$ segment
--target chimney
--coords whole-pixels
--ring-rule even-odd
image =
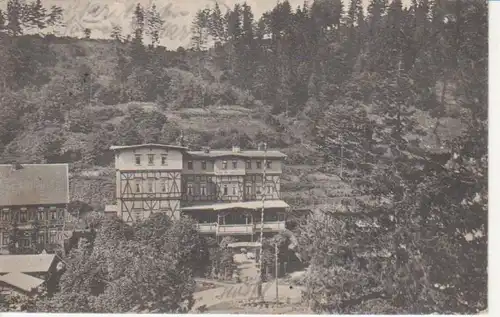
[[[235,153],[239,153],[240,151],[240,147],[238,146],[233,146],[232,148],[232,152]]]
[[[203,149],[204,153],[208,153],[206,154],[210,153],[210,147],[204,147]]]
[[[20,163],[16,162],[12,164],[12,170],[19,170],[23,168],[23,167]]]

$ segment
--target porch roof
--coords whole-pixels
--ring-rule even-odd
[[[247,202],[224,203],[219,203],[207,205],[199,205],[180,208],[184,211],[197,210],[210,210],[215,211],[231,209],[236,209],[234,208],[257,210],[262,208],[262,201],[245,201]],[[288,208],[290,207],[287,203],[282,200],[266,200],[264,203],[264,209],[277,208]]]
[[[22,273],[16,272],[12,272],[14,273],[9,273],[0,277],[0,281],[13,286],[27,292],[30,292],[44,283],[44,280]]]

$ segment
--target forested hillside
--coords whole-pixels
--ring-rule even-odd
[[[299,232],[302,251],[310,266],[307,276],[310,293],[306,294],[316,311],[389,313],[476,312],[486,307],[487,203],[487,1],[413,0],[411,7],[403,7],[400,0],[372,0],[366,13],[358,0],[353,0],[344,8],[340,0],[312,0],[295,9],[285,0],[261,17],[253,17],[252,8],[243,3],[224,13],[218,5],[198,12],[192,28],[192,46],[171,51],[157,45],[163,22],[154,9],[137,6],[132,23],[134,33],[125,35],[115,26],[109,40],[91,40],[88,31],[79,39],[37,35],[23,36],[23,29],[43,28],[58,19],[58,8],[42,11],[38,1],[29,6],[10,0],[7,12],[0,14],[0,154],[1,162],[72,162],[72,198],[100,207],[113,198],[112,159],[107,150],[111,144],[130,144],[144,142],[177,142],[182,132],[185,143],[193,148],[208,145],[219,148],[239,144],[242,148],[255,147],[258,142],[267,141],[270,147],[279,148],[289,155],[283,181],[284,198],[294,206],[319,206],[322,211],[304,223]],[[352,214],[330,218],[337,210],[331,201],[356,194],[371,198],[343,207]],[[359,220],[369,224],[360,229]]]

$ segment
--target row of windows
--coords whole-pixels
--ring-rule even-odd
[[[160,191],[164,193],[165,193],[171,189],[172,185],[172,181],[168,181],[166,182],[161,182],[160,185]],[[155,192],[155,182],[153,181],[148,181],[146,186],[147,186],[146,192],[152,193]],[[137,193],[141,193],[142,191],[142,182],[138,181],[135,184],[135,192]]]
[[[147,154],[147,161],[149,166],[155,166],[155,154]],[[167,154],[161,154],[161,165],[166,166],[168,165],[168,158]],[[135,165],[142,165],[142,154],[135,154]],[[206,171],[207,168],[207,161],[201,161],[201,168]],[[246,169],[252,169],[252,163],[249,159],[246,163]],[[238,166],[238,161],[232,161],[232,168],[237,170]],[[187,164],[188,169],[193,170],[193,161],[188,161]],[[228,169],[228,162],[223,160],[222,165],[222,169]],[[257,169],[262,168],[262,161],[257,161],[256,164]],[[268,160],[266,163],[266,168],[271,168],[272,162]]]
[[[148,165],[151,165],[149,166],[155,165],[155,154],[147,154],[147,157]],[[166,166],[168,163],[168,158],[167,154],[161,154],[161,165]],[[136,154],[135,157],[135,164],[137,165],[141,165],[142,155],[138,154]]]
[[[52,230],[49,234],[47,242],[53,244],[57,243],[58,239],[57,238],[57,232]],[[19,239],[19,243],[18,241],[20,247],[27,247],[31,246],[31,237],[29,238],[24,237],[24,238]],[[9,244],[9,233],[7,232],[3,232],[2,235],[2,245],[6,246],[7,245]],[[37,238],[37,242],[41,244],[45,244],[46,240],[46,235],[44,232],[40,232]],[[29,236],[31,233],[27,232]]]
[[[18,216],[18,222],[26,222],[31,221],[36,219],[41,221],[46,220],[55,220],[64,218],[64,210],[52,208],[47,212],[43,208],[39,208],[38,211],[33,211],[23,210],[19,211]],[[10,209],[3,209],[1,215],[2,221],[11,221],[11,214]]]
[[[201,161],[201,166],[202,170],[206,170],[207,168],[207,162],[205,161]],[[187,168],[190,170],[194,169],[193,168],[193,161],[188,161],[187,164]],[[252,162],[248,160],[247,162],[246,160],[246,169],[251,169],[252,167]],[[228,162],[226,161],[222,161],[222,169],[228,169]],[[237,170],[238,166],[238,161],[232,161],[232,168]],[[263,168],[262,167],[262,161],[257,161],[256,164],[257,169]],[[266,165],[269,170],[272,166],[272,161],[267,160],[269,161],[266,161]]]
[[[205,196],[207,191],[205,190],[207,189],[206,185],[202,184],[201,186],[200,184],[200,195]],[[193,184],[188,184],[187,187],[187,191],[188,195],[192,195],[193,193]],[[252,191],[252,185],[247,185],[246,188],[246,195],[250,195]],[[273,186],[268,184],[267,189],[267,194],[272,194],[273,192]],[[237,195],[237,186],[233,184],[232,189],[232,195]],[[223,188],[223,193],[224,195],[228,195],[228,185],[224,185]],[[261,194],[261,190],[259,185],[258,187],[257,185],[256,194]]]
[[[155,192],[154,188],[154,184],[152,181],[147,183],[147,192],[151,193]],[[200,193],[202,196],[207,195],[207,186],[203,184],[200,187]],[[142,193],[142,183],[136,183],[135,190],[136,193]],[[192,196],[193,190],[193,184],[187,184],[187,193]],[[160,186],[161,192],[166,193],[167,191],[167,183],[161,183]],[[246,194],[251,194],[252,190],[252,185],[250,184],[246,186]],[[267,193],[272,195],[273,191],[273,186],[268,184],[267,189]],[[228,195],[228,185],[224,185],[223,188],[224,195]],[[232,194],[235,195],[237,194],[237,187],[233,185],[232,190]],[[257,186],[256,193],[260,195],[261,191],[260,186]]]

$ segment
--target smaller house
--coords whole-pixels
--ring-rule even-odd
[[[61,269],[57,255],[53,254],[28,254],[24,255],[0,255],[0,291],[1,295],[18,295],[31,296],[37,292],[41,286],[52,281],[52,277]]]
[[[25,296],[30,297],[38,293],[45,282],[44,280],[27,274],[17,272],[13,272],[0,276],[0,295],[4,296],[6,295],[15,296],[15,295],[23,297]]]

